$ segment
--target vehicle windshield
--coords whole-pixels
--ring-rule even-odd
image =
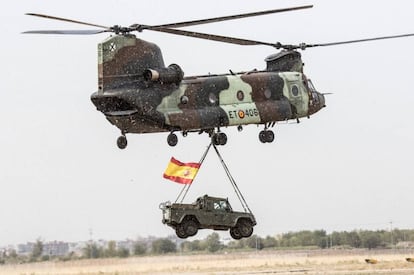
[[[216,201],[218,202],[214,202],[214,209],[216,210],[229,211],[230,209],[228,203],[225,201]]]

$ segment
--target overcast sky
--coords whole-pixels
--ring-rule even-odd
[[[294,43],[319,43],[414,32],[412,13],[414,5],[413,1],[203,1],[46,1],[12,1],[1,9],[2,42],[0,54],[1,92],[0,179],[0,245],[23,243],[40,237],[44,240],[82,241],[91,238],[120,239],[174,234],[173,230],[161,223],[160,201],[174,200],[182,186],[162,178],[171,155],[184,162],[198,161],[209,142],[207,135],[190,134],[184,139],[180,134],[178,146],[171,148],[166,143],[167,134],[128,135],[128,148],[120,151],[115,144],[119,133],[91,103],[89,95],[97,90],[97,43],[106,38],[107,34],[87,36],[21,35],[21,31],[37,29],[86,29],[80,25],[26,16],[26,12],[42,13],[105,25],[159,24],[314,3],[313,9],[187,28],[192,30],[271,42]],[[391,225],[400,228],[414,228],[413,211],[414,115],[413,60],[414,37],[385,41],[312,49],[302,52],[306,73],[320,92],[334,94],[327,96],[327,108],[298,124],[278,124],[275,129],[275,143],[260,144],[257,133],[264,127],[248,126],[240,133],[234,128],[224,129],[228,136],[228,144],[220,150],[258,222],[254,232],[262,236],[307,229],[343,230],[364,229],[389,229]],[[178,63],[187,75],[263,69],[265,57],[276,51],[266,46],[239,46],[156,33],[138,33],[140,38],[156,43],[161,47],[166,64]],[[187,197],[188,203],[203,194],[228,197],[235,208],[241,208],[215,153],[210,151]]]

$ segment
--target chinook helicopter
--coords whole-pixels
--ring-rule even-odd
[[[298,123],[300,118],[309,117],[326,106],[324,94],[318,92],[303,72],[303,63],[299,51],[314,47],[329,46],[377,40],[414,36],[414,34],[406,34],[327,43],[294,45],[264,42],[183,30],[178,28],[229,20],[312,8],[314,5],[308,5],[197,20],[159,25],[148,25],[136,24],[126,27],[116,25],[111,27],[58,17],[34,13],[26,13],[29,15],[80,24],[100,28],[96,30],[42,30],[28,31],[23,33],[39,34],[88,35],[103,33],[115,33],[98,44],[98,91],[91,95],[91,100],[98,110],[103,113],[109,122],[119,128],[121,133],[117,140],[117,144],[120,149],[126,148],[127,142],[126,134],[168,132],[167,143],[174,147],[178,141],[177,132],[181,132],[184,137],[191,132],[208,133],[215,145],[226,145],[227,135],[221,131],[223,127],[236,126],[240,132],[244,125],[254,124],[263,125],[264,129],[259,132],[259,140],[263,143],[270,143],[274,141],[274,133],[271,129],[278,121],[296,120]],[[266,69],[235,73],[195,76],[185,76],[180,66],[176,64],[165,66],[160,48],[156,45],[138,38],[132,32],[153,31],[241,45],[259,45],[270,46],[282,51],[266,57]]]

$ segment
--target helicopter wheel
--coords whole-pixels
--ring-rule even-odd
[[[266,143],[266,131],[263,130],[259,132],[259,139],[262,143]]]
[[[266,133],[266,142],[270,143],[274,141],[274,132],[270,130],[267,130]]]
[[[167,142],[169,146],[173,146],[172,147],[177,145],[178,141],[178,138],[176,134],[172,133],[170,133],[167,138]]]
[[[220,145],[225,145],[227,142],[227,135],[224,133],[219,133],[219,137]]]
[[[121,135],[123,136],[119,136],[117,140],[117,145],[119,149],[125,149],[127,146],[127,140],[125,135]]]
[[[263,143],[270,143],[274,141],[274,135],[273,131],[269,130],[261,130],[259,134],[259,140]]]
[[[219,132],[220,133],[215,133],[212,137],[213,144],[216,145],[225,145],[227,142],[227,135],[225,133]]]

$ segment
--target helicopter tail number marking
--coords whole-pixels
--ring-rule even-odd
[[[245,110],[239,109],[238,111],[234,110],[228,111],[229,120],[230,119],[235,119],[240,118],[238,119],[243,119],[246,117],[250,117],[259,116],[259,113],[257,109],[255,108],[251,109],[247,109]]]
[[[243,103],[245,104],[233,105],[227,105],[221,106],[226,112],[229,119],[229,125],[236,125],[254,123],[259,123],[260,121],[260,117],[259,112],[254,103]]]

